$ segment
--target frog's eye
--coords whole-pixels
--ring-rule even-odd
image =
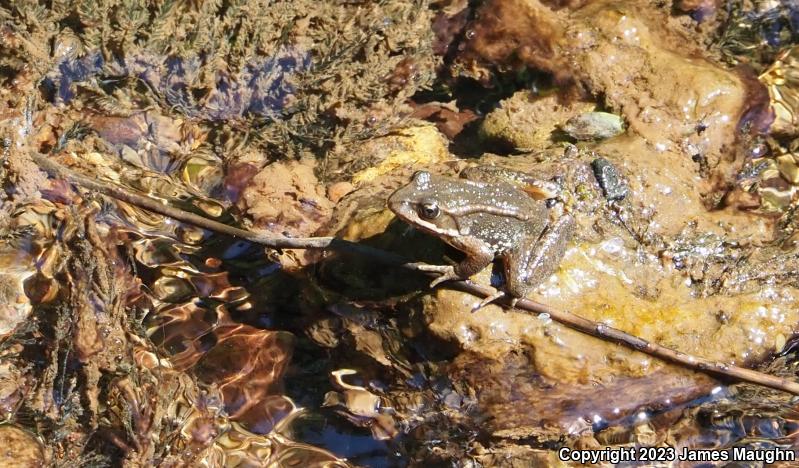
[[[418,208],[418,212],[421,217],[427,219],[434,219],[439,216],[440,212],[439,208],[436,202],[432,201],[428,201],[420,204]]]

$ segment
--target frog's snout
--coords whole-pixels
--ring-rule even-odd
[[[406,193],[406,187],[400,187],[389,196],[387,200],[387,205],[390,210],[396,213],[399,210],[403,210],[402,206],[408,206]]]
[[[409,215],[413,210],[411,206],[408,202],[399,200],[393,200],[390,198],[388,202],[388,208],[396,215],[400,218],[406,221],[409,219]]]

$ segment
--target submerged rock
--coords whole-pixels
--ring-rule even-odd
[[[314,174],[315,161],[307,159],[299,161],[279,162],[268,165],[252,178],[248,186],[243,190],[239,203],[242,210],[253,219],[254,226],[259,229],[263,229],[281,234],[289,234],[296,237],[308,236],[328,221],[333,204],[327,197],[323,188]]]
[[[781,52],[774,62],[758,79],[767,87],[770,100],[770,107],[774,120],[770,128],[774,133],[792,136],[799,134],[799,46],[794,46]],[[799,17],[799,7],[796,13]]]

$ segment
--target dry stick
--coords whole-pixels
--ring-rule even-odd
[[[364,255],[384,264],[420,271],[418,263],[409,263],[403,257],[363,245],[331,237],[297,238],[260,234],[226,225],[192,213],[169,206],[153,198],[136,194],[125,189],[80,175],[40,154],[32,154],[33,161],[53,177],[60,177],[83,187],[160,214],[215,232],[240,238],[274,248],[321,249],[332,249]],[[548,314],[551,319],[579,331],[601,339],[617,343],[652,356],[698,371],[722,377],[756,384],[799,395],[799,383],[786,379],[737,366],[716,362],[684,353],[656,344],[601,323],[594,322],[569,312],[557,310],[537,302],[522,298],[515,304],[517,308],[540,314]],[[448,282],[455,288],[480,297],[486,297],[496,291],[492,287],[479,285],[465,280]]]

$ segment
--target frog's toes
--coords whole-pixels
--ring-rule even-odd
[[[506,292],[497,289],[494,293],[488,296],[481,301],[474,307],[472,309],[472,313],[476,312],[485,306],[504,296]]]
[[[439,275],[430,283],[430,287],[432,288],[441,283],[450,280],[460,279],[462,278],[455,273],[455,268],[451,265],[432,265],[424,263],[411,263],[410,266],[419,271],[438,273]]]
[[[454,267],[449,265],[433,265],[421,262],[416,262],[406,264],[416,270],[424,272],[431,272],[438,273],[443,275],[450,274],[454,274]]]
[[[442,269],[438,270],[427,270],[430,271],[436,271],[441,273],[441,275],[433,280],[430,284],[430,287],[433,288],[439,284],[446,281],[452,280],[456,280],[461,279],[454,271],[454,267],[450,266],[441,266]]]

